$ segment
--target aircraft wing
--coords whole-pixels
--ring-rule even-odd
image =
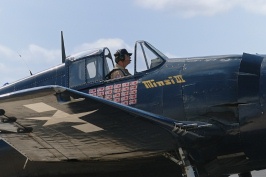
[[[56,161],[79,160],[114,160],[128,158],[148,157],[160,153],[175,149],[178,145],[179,140],[186,141],[186,139],[197,139],[204,138],[195,130],[208,128],[214,126],[208,123],[196,122],[179,122],[131,107],[116,103],[78,91],[58,86],[45,86],[11,93],[0,96],[0,113],[1,117],[0,130],[0,138],[12,146],[31,161]]]

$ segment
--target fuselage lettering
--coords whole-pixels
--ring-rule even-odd
[[[142,82],[147,89],[158,87],[171,85],[176,84],[178,84],[186,82],[183,78],[182,75],[178,75],[174,76],[169,76],[168,79],[166,79],[162,81],[154,81],[154,79],[150,80],[142,81]]]

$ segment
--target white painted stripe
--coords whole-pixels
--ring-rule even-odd
[[[87,133],[99,131],[103,130],[103,129],[99,127],[89,123],[84,124],[75,126],[72,126],[72,127],[77,129],[85,133]]]
[[[37,103],[25,105],[24,106],[35,111],[39,113],[44,112],[50,111],[57,110],[57,109],[50,106],[42,102],[38,102],[40,103]]]

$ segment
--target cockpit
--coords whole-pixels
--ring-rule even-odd
[[[106,82],[110,81],[106,77],[113,69],[115,64],[110,51],[108,48],[104,47],[105,48],[91,50],[83,52],[67,57],[66,61],[66,65],[67,71],[69,77],[68,82],[69,80],[69,87],[72,88],[79,89],[84,85],[88,85]],[[126,77],[133,77],[137,75],[151,71],[160,66],[166,61],[167,57],[159,51],[146,41],[137,41],[135,44],[134,53],[133,57],[134,57],[133,63],[130,64],[130,70],[132,75]]]

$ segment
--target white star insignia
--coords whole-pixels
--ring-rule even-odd
[[[42,126],[47,126],[56,124],[64,122],[79,123],[83,123],[85,124],[74,126],[72,126],[72,127],[77,129],[86,133],[91,132],[93,132],[103,130],[103,129],[87,122],[79,118],[87,115],[89,115],[99,110],[95,110],[87,112],[75,114],[69,114],[57,109],[50,106],[46,104],[41,102],[42,103],[37,103],[25,105],[24,106],[37,112],[44,112],[53,110],[57,110],[53,116],[49,117],[34,117],[28,118],[26,119],[37,120],[42,120],[47,122]]]

